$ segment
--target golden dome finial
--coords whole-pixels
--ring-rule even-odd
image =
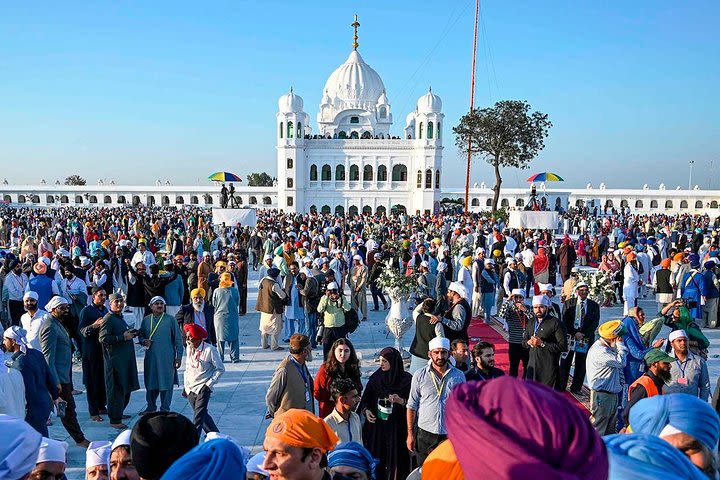
[[[354,29],[354,38],[353,36],[354,41],[352,45],[354,50],[358,50],[357,49],[359,45],[358,41],[358,28],[360,25],[357,14],[355,14],[354,17],[354,21],[351,25]]]

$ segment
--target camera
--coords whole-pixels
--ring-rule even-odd
[[[682,305],[687,308],[690,309],[696,308],[697,306],[697,301],[692,300],[683,298],[682,301]]]

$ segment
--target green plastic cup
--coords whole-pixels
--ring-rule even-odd
[[[378,399],[378,418],[381,420],[387,420],[392,412],[392,402],[388,399]]]

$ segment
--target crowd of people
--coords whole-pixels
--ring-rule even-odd
[[[502,218],[478,215],[344,217],[259,210],[257,226],[213,226],[209,212],[199,208],[0,209],[0,247],[4,365],[0,370],[0,459],[0,478],[63,478],[68,444],[49,438],[48,421],[53,410],[74,442],[87,450],[87,478],[136,478],[439,479],[473,477],[480,471],[507,479],[539,474],[544,478],[658,478],[674,471],[678,478],[716,478],[719,428],[717,387],[713,399],[706,361],[710,343],[702,331],[717,326],[719,290],[717,221],[706,216],[564,214],[581,225],[580,231],[556,232],[507,228]],[[254,311],[259,314],[258,344],[264,349],[288,352],[273,374],[265,396],[269,424],[258,456],[219,431],[207,408],[228,363],[239,363],[240,318]],[[388,273],[412,278],[416,286],[411,293],[414,334],[407,368],[401,352],[391,346],[380,350],[379,367],[364,381],[352,337],[373,310],[387,309]],[[90,442],[77,420],[73,364],[81,367],[91,421],[105,422],[120,432],[114,442]],[[588,269],[612,273],[618,284],[615,294],[624,305],[623,317],[603,322],[596,290],[579,276]],[[495,344],[469,338],[471,321],[498,326],[508,339],[509,370],[495,367]],[[131,430],[125,422],[131,393],[140,389],[136,355],[142,355],[146,406]],[[194,416],[190,419],[172,411],[172,392],[179,384]],[[587,386],[590,393],[590,419],[560,391],[579,393]],[[257,302],[248,311],[248,271],[258,271]],[[658,313],[648,318],[638,302],[653,294]],[[307,364],[322,351],[322,364],[314,376]],[[665,326],[671,330],[667,338],[659,338]]]

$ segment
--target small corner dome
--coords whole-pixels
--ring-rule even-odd
[[[378,105],[389,105],[388,100],[384,88],[382,92],[382,93],[378,99]]]
[[[414,123],[415,119],[416,112],[410,112],[406,117],[406,125],[410,125]]]
[[[328,94],[328,93],[327,89],[326,89],[321,100],[321,105],[330,105],[332,104],[332,100]]]
[[[417,104],[417,109],[419,113],[440,113],[442,109],[442,102],[440,98],[432,92],[431,88],[427,93],[419,98]]]
[[[278,101],[278,108],[280,113],[301,112],[303,111],[304,103],[302,98],[298,95],[294,94],[292,88],[289,93],[281,96]]]

